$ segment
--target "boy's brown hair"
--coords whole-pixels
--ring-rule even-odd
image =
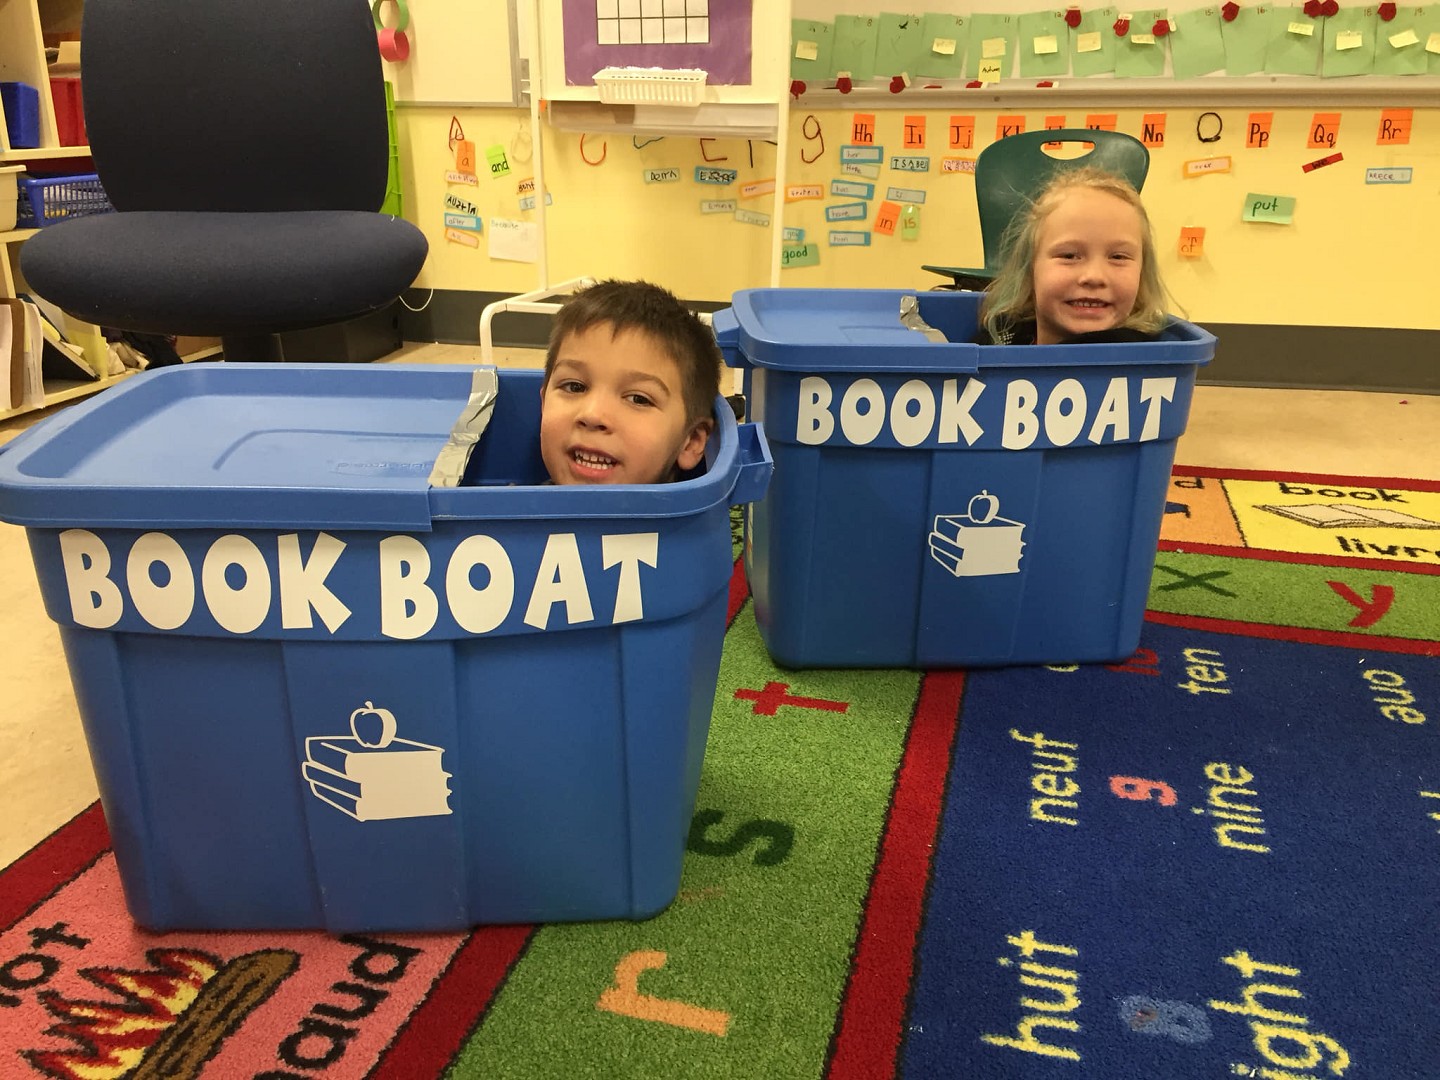
[[[692,422],[713,416],[723,360],[712,330],[665,288],[643,281],[605,280],[583,288],[562,305],[554,320],[547,350],[545,377],[547,386],[556,362],[561,343],[572,334],[582,333],[596,325],[610,322],[613,335],[629,328],[649,334],[675,362],[680,370],[687,420]]]

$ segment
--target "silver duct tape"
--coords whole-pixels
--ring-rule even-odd
[[[948,340],[943,333],[927,324],[920,315],[918,301],[918,297],[911,295],[901,296],[900,303],[900,322],[909,329],[923,332],[929,341],[937,343],[948,343]]]
[[[484,367],[474,370],[469,397],[446,442],[433,465],[429,480],[430,487],[453,487],[458,486],[475,447],[490,422],[498,394],[498,375],[494,367]]]

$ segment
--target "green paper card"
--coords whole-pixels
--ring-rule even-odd
[[[875,76],[875,60],[879,30],[879,16],[838,15],[834,21],[831,63],[831,78],[835,77],[841,72],[848,72],[854,81],[868,80]]]
[[[966,78],[973,80],[980,77],[981,63],[999,63],[1000,78],[1007,78],[1012,74],[1011,60],[1018,31],[1018,16],[1012,15],[979,14],[971,16],[969,43],[965,64]],[[986,51],[999,52],[999,56],[985,56]]]
[[[1241,76],[1263,72],[1269,43],[1273,34],[1272,21],[1277,18],[1276,9],[1265,3],[1254,7],[1242,6],[1235,20],[1228,22],[1222,20],[1221,30],[1225,51],[1225,71],[1228,76]]]
[[[1437,44],[1436,52],[1430,48],[1432,35],[1440,34],[1440,4],[1415,9],[1422,28],[1416,30],[1422,45],[1427,50],[1428,74],[1433,75],[1440,74],[1440,44]],[[1435,40],[1440,43],[1440,39]]]
[[[1322,59],[1322,75],[1327,77],[1365,75],[1373,73],[1376,41],[1376,26],[1380,24],[1375,8],[1342,7],[1335,15],[1325,19]]]
[[[1390,76],[1425,74],[1428,66],[1428,55],[1424,47],[1429,33],[1423,26],[1425,9],[1414,7],[1399,7],[1395,18],[1389,22],[1377,21],[1376,31],[1374,75]]]
[[[924,53],[928,51],[929,43],[923,40],[921,15],[882,13],[879,19],[879,28],[875,61],[875,73],[884,78],[904,73],[917,73]]]
[[[1177,28],[1169,38],[1173,76],[1178,79],[1188,79],[1221,70],[1226,67],[1226,53],[1221,31],[1220,11],[1218,7],[1205,7],[1177,14],[1173,17]]]
[[[1292,223],[1296,199],[1292,197],[1250,193],[1246,195],[1242,217],[1244,221],[1283,224],[1287,225]]]
[[[796,244],[783,244],[781,249],[782,263],[782,269],[794,267],[819,265],[820,259],[818,242]]]
[[[1167,37],[1158,37],[1153,34],[1154,23],[1167,17],[1166,9],[1146,9],[1133,11],[1129,31],[1124,38],[1117,38],[1115,58],[1115,69],[1117,77],[1154,77],[1164,75]]]
[[[1321,50],[1324,43],[1323,20],[1309,18],[1300,6],[1275,7],[1272,18],[1270,39],[1266,54],[1265,71],[1272,74],[1315,75],[1319,72]],[[1304,32],[1308,26],[1309,33]]]
[[[925,52],[919,63],[918,74],[925,78],[961,79],[964,75],[964,63],[970,29],[969,16],[930,13],[923,17],[921,34]]]
[[[1065,21],[1063,11],[1050,10],[1041,12],[1020,15],[1018,33],[1019,74],[1026,78],[1041,78],[1067,75],[1069,68],[1069,28]]]
[[[1072,70],[1076,78],[1113,73],[1115,69],[1115,44],[1119,39],[1114,35],[1113,25],[1119,13],[1115,7],[1103,7],[1083,12],[1080,24],[1071,37]]]
[[[813,83],[819,83],[828,79],[832,70],[833,25],[829,22],[817,20],[791,20],[791,45],[790,76],[792,80],[798,79]]]

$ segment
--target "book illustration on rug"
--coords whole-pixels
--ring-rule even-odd
[[[1260,505],[1256,508],[1318,528],[1353,527],[1380,527],[1426,529],[1440,529],[1440,523],[1385,507],[1352,504],[1316,503],[1297,505]]]
[[[393,713],[366,700],[365,705],[350,714],[350,735],[316,736],[306,738],[306,759],[300,768],[314,796],[361,822],[451,814],[447,781],[451,774],[442,769],[443,748],[396,737],[397,726]]]
[[[1025,524],[998,516],[999,498],[983,489],[969,501],[966,513],[936,515],[928,540],[932,558],[954,576],[992,576],[1018,573],[1023,544],[1022,536]]]

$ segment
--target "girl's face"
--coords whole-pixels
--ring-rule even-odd
[[[1139,211],[1125,200],[1103,191],[1078,187],[1066,195],[1041,223],[1035,240],[1034,283],[1038,344],[1055,344],[1077,334],[1112,329],[1123,325],[1132,312],[1139,287],[1143,253],[1143,227]]]

